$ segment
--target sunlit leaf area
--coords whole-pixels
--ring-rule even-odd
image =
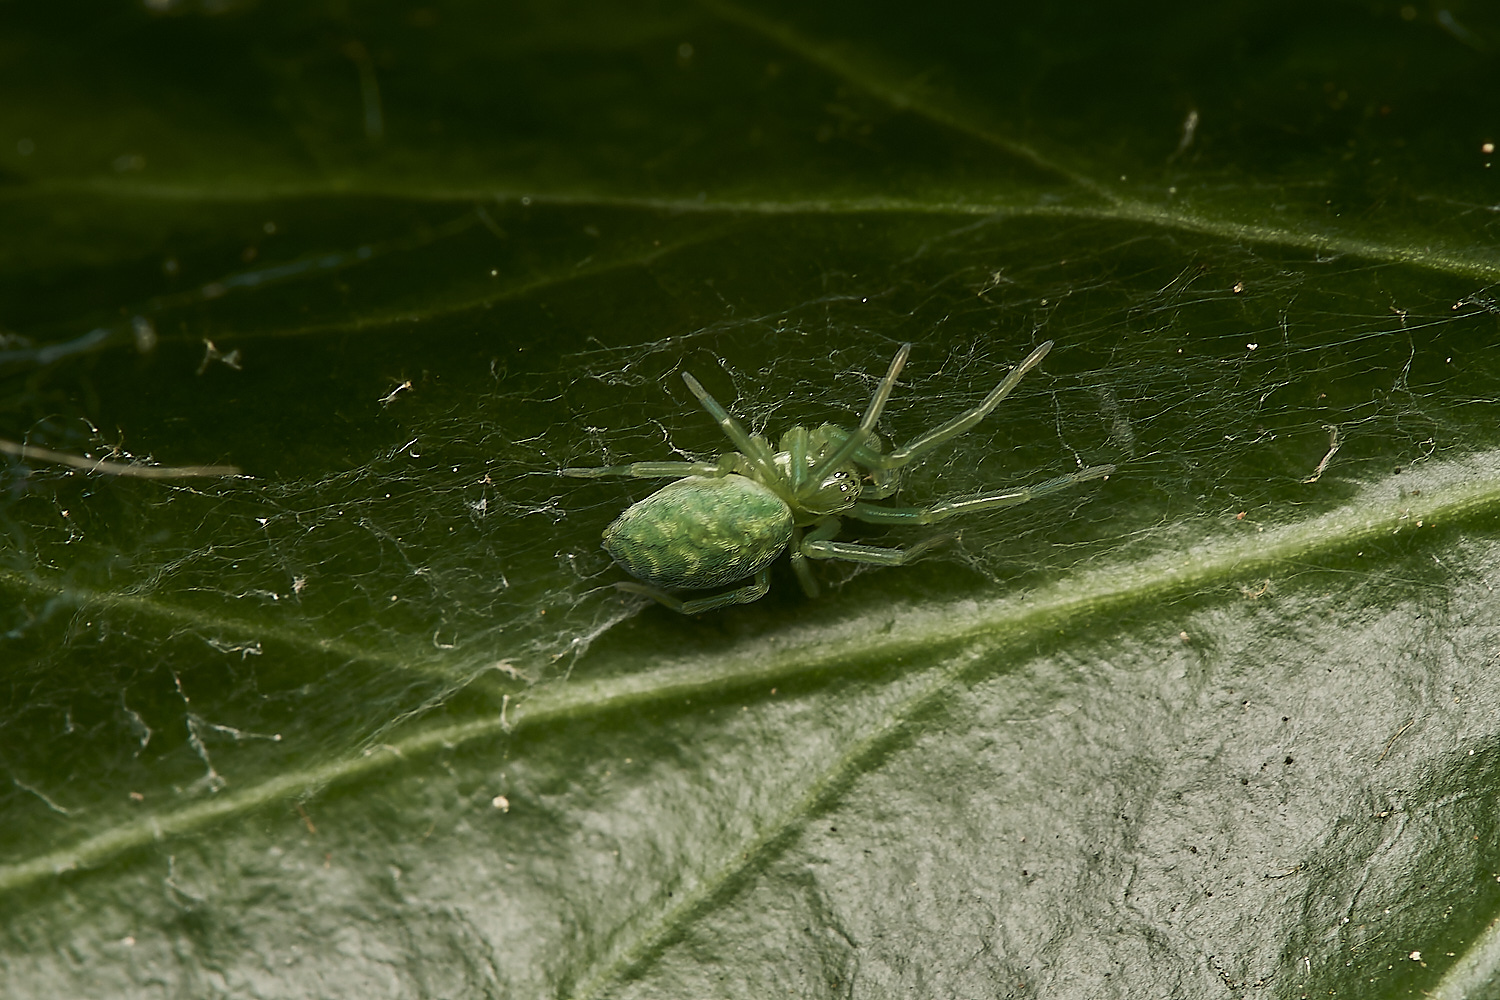
[[[1500,997],[1500,211],[1500,13],[1480,2],[794,3],[788,1],[143,0],[7,3],[0,15],[0,996],[22,998],[1357,998]],[[560,473],[638,463],[712,464],[738,449],[683,376],[772,446],[793,426],[850,438],[902,344],[911,350],[863,453],[889,454],[972,408],[1046,341],[1052,349],[984,419],[908,464],[881,505],[931,509],[1113,465],[1030,501],[923,524],[844,520],[825,552],[916,551],[906,565],[808,558],[816,598],[781,557],[760,600],[684,615],[642,594],[600,544],[615,516],[671,479]]]

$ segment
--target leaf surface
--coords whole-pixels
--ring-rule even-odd
[[[1489,996],[1498,988],[1496,580],[1500,578],[1493,133],[1498,22],[1484,8],[1214,3],[924,11],[891,4],[263,4],[162,1],[80,15],[43,4],[0,8],[0,439],[9,442],[0,481],[0,976],[9,995],[354,997],[1007,996]],[[990,417],[910,470],[900,500],[922,507],[1112,462],[1117,474],[1007,510],[923,528],[845,523],[843,539],[894,548],[945,536],[910,567],[817,566],[825,595],[806,599],[783,561],[761,602],[688,618],[620,592],[599,532],[657,482],[559,477],[560,468],[708,458],[730,447],[679,378],[688,371],[756,433],[856,422],[898,344],[913,352],[878,430],[889,448],[971,408],[1042,340],[1057,346]]]

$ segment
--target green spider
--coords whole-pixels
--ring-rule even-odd
[[[812,431],[797,425],[783,435],[776,451],[763,436],[748,433],[690,374],[682,373],[687,386],[739,450],[721,455],[716,462],[643,462],[596,468],[566,468],[560,474],[580,478],[619,476],[638,478],[682,477],[626,509],[603,533],[603,547],[626,571],[644,583],[616,583],[620,589],[647,596],[679,613],[693,614],[761,599],[769,590],[770,566],[785,549],[804,592],[816,597],[819,589],[806,560],[830,559],[889,566],[909,563],[934,540],[903,549],[834,541],[841,528],[839,513],[874,524],[931,524],[959,514],[1013,506],[1084,481],[1108,477],[1114,465],[1093,466],[1028,487],[944,502],[928,508],[879,506],[865,501],[890,498],[899,490],[899,472],[917,458],[972,428],[998,405],[1054,345],[1050,340],[1037,347],[978,405],[888,454],[873,430],[910,352],[910,343],[899,348],[855,432],[828,423]],[[751,583],[709,596],[684,600],[669,591],[702,591],[752,579]]]

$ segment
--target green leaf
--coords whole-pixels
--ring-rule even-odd
[[[0,978],[7,996],[535,997],[830,996],[1488,996],[1500,991],[1496,578],[1500,578],[1495,132],[1500,21],[1479,5],[1242,4],[947,6],[701,2],[434,5],[151,0],[140,5],[0,6],[0,653]],[[914,566],[819,563],[823,597],[807,599],[783,561],[760,602],[687,617],[620,591],[599,532],[659,482],[559,477],[562,468],[711,457],[730,447],[681,382],[688,371],[755,432],[855,423],[899,344],[914,345],[879,434],[903,443],[973,406],[1042,340],[1057,346],[993,415],[912,469],[900,500],[922,506],[1112,463],[1117,473],[1015,508],[923,528],[846,523],[842,539],[899,548],[948,534]]]

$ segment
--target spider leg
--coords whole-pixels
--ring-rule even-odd
[[[832,538],[840,531],[841,523],[838,518],[828,515],[818,519],[804,537],[801,527],[794,527],[789,549],[792,567],[805,594],[816,599],[820,592],[820,588],[807,562],[808,553],[806,546],[813,544],[820,543]]]
[[[794,426],[783,435],[780,444],[780,449],[789,455],[787,483],[791,491],[795,494],[801,491],[807,483],[809,468],[806,460],[811,436],[804,427]]]
[[[904,549],[832,541],[829,537],[813,537],[823,532],[815,531],[810,533],[800,549],[807,558],[836,560],[886,566],[899,566],[913,561],[933,546],[947,540],[950,535],[937,535]],[[833,523],[830,535],[838,530],[838,519],[826,518]]]
[[[1047,495],[1086,481],[1106,477],[1115,471],[1114,465],[1101,465],[1087,468],[1028,487],[945,502],[929,508],[905,507],[881,507],[858,502],[847,514],[861,520],[874,523],[922,524],[934,523],[956,515],[1013,506]]]
[[[659,478],[695,476],[722,477],[732,470],[725,467],[727,463],[721,460],[717,463],[693,462],[640,462],[613,466],[589,468],[567,468],[560,470],[560,475],[576,478],[600,478],[614,476],[637,478]]]
[[[1053,346],[1053,341],[1047,341],[1040,345],[1008,374],[1006,378],[978,405],[937,428],[928,432],[887,455],[880,456],[872,463],[872,467],[882,469],[895,469],[906,465],[919,456],[964,433],[983,419],[1008,395],[1028,372],[1042,361]]]
[[[682,372],[683,380],[707,412],[716,420],[723,431],[743,454],[768,478],[774,479],[776,475],[773,455],[769,446],[763,439],[748,433],[743,426],[716,401],[690,373]]]
[[[755,574],[753,583],[728,591],[706,597],[691,599],[685,601],[667,592],[642,583],[626,582],[616,583],[615,587],[620,590],[649,597],[666,607],[680,614],[693,615],[731,605],[749,603],[762,598],[770,589],[770,571],[767,567]]]
[[[819,482],[831,471],[849,460],[851,456],[865,443],[891,394],[897,378],[907,359],[912,345],[906,342],[900,348],[890,364],[887,373],[878,386],[857,429],[845,440],[841,446],[826,456],[808,475],[808,481]]]

